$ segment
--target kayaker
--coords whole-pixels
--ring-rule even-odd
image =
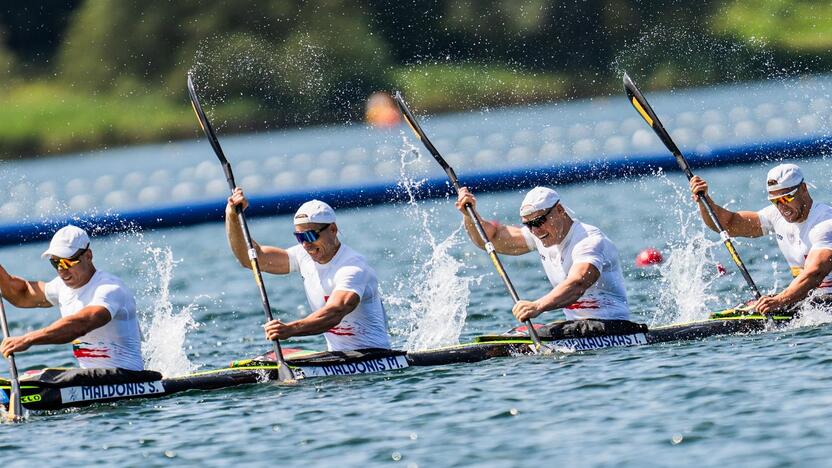
[[[730,236],[755,238],[768,234],[774,235],[778,245],[790,268],[793,280],[782,292],[762,297],[755,304],[756,311],[766,314],[785,310],[807,297],[813,291],[826,295],[832,294],[832,206],[814,202],[809,192],[809,187],[799,166],[788,163],[779,165],[769,170],[766,181],[767,197],[772,204],[758,211],[730,211],[715,203],[708,192],[708,184],[700,177],[694,175],[689,184],[694,200],[698,202],[701,216],[709,228],[718,231],[705,209],[702,196],[710,200],[717,217]]]
[[[119,369],[138,372],[144,369],[141,348],[141,336],[134,295],[119,278],[112,274],[96,269],[93,263],[93,255],[88,234],[79,227],[67,225],[56,232],[42,257],[47,258],[57,272],[57,277],[48,282],[27,280],[11,275],[0,265],[0,289],[5,299],[19,308],[44,308],[58,306],[63,317],[47,327],[3,340],[0,350],[4,356],[25,351],[34,345],[64,344],[72,342],[74,356],[82,369]]]
[[[335,212],[326,202],[311,200],[301,205],[294,216],[294,235],[299,244],[285,249],[253,243],[263,272],[278,274],[299,273],[303,277],[307,300],[313,312],[304,318],[286,323],[275,319],[264,325],[266,335],[269,340],[282,339],[298,336],[324,334],[329,352],[372,349],[390,349],[390,343],[386,315],[379,292],[376,272],[370,267],[363,256],[339,240]],[[226,210],[226,228],[228,240],[233,253],[243,267],[251,269],[248,251],[235,210],[236,206],[248,207],[248,202],[242,190],[238,187],[229,198]]]
[[[513,226],[480,219],[488,237],[499,254],[520,255],[535,251],[539,253],[544,269],[553,289],[535,301],[521,300],[513,306],[513,314],[520,322],[536,317],[546,311],[562,309],[568,320],[589,319],[612,320],[629,320],[630,314],[618,252],[615,246],[598,228],[574,219],[564,206],[559,195],[555,190],[544,187],[535,187],[527,193],[520,206],[520,215],[522,226]],[[456,208],[463,214],[465,228],[469,236],[478,247],[485,248],[465,207],[469,203],[478,217],[476,206],[477,200],[469,190],[463,187],[459,192]]]

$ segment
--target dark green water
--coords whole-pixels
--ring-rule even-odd
[[[782,332],[543,357],[519,357],[433,368],[414,368],[388,374],[311,380],[292,386],[265,384],[211,392],[194,392],[159,400],[126,402],[32,417],[21,425],[0,424],[0,458],[5,466],[30,466],[34,463],[86,465],[333,466],[612,466],[783,466],[828,466],[832,433],[832,329],[825,314],[815,314],[803,325]],[[145,339],[162,345],[149,353],[171,373],[224,366],[229,360],[258,354],[268,348],[261,335],[262,310],[250,273],[236,266],[227,248],[222,224],[95,239],[93,246],[97,266],[122,276],[137,291],[144,314]],[[444,335],[444,343],[511,328],[510,301],[486,257],[458,233],[443,245],[461,221],[450,201],[436,199],[413,208],[401,205],[341,211],[338,218],[343,240],[366,255],[379,273],[398,347]],[[584,221],[601,227],[620,247],[631,304],[640,320],[659,324],[705,317],[708,309],[729,306],[747,298],[739,273],[717,278],[715,261],[734,271],[715,233],[704,233],[679,174],[559,188],[566,204]],[[712,183],[715,198],[736,208],[763,208],[765,164],[700,171]],[[790,278],[773,239],[738,242],[738,248],[761,288],[783,287]],[[308,312],[299,277],[269,277],[266,284],[278,315],[288,320]],[[504,260],[521,296],[535,299],[549,288],[535,254]],[[13,273],[30,278],[51,279],[50,265],[38,258],[45,244],[2,249],[2,264]],[[266,244],[292,245],[289,217],[252,220],[253,237]],[[485,217],[514,221],[522,192],[481,195],[480,208]],[[18,356],[22,369],[72,364],[68,347],[47,347]],[[13,334],[42,326],[57,318],[57,311],[8,309]],[[809,179],[817,184],[816,200],[832,202],[828,162],[820,159],[802,163]],[[655,245],[671,258],[663,274],[632,267],[638,250]],[[286,346],[322,349],[323,338],[291,340]],[[468,305],[447,299],[468,295]],[[436,312],[430,318],[418,310]]]

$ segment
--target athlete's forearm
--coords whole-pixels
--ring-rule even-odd
[[[292,336],[300,336],[315,335],[323,333],[338,325],[345,316],[355,308],[345,305],[343,306],[326,306],[311,314],[305,318],[287,324],[291,329]]]
[[[64,344],[69,343],[78,338],[88,333],[97,327],[94,322],[88,318],[75,316],[68,316],[60,319],[46,327],[26,334],[27,340],[33,345]]]
[[[700,196],[700,200],[698,204],[700,214],[703,220],[708,227],[715,232],[720,232],[714,221],[711,217],[706,207],[706,204],[703,198],[707,198],[713,210],[722,226],[727,226],[734,213],[720,206],[711,199],[709,195],[705,195],[704,197]]]
[[[226,220],[226,230],[228,242],[233,254],[240,264],[242,266],[246,268],[251,269],[250,259],[248,257],[248,248],[242,230],[242,226],[239,220],[239,217],[233,208],[227,207],[225,216]]]
[[[807,297],[810,292],[821,284],[825,276],[821,271],[810,271],[804,270],[801,274],[792,281],[789,286],[777,295],[778,299],[785,305],[790,305],[800,301]]]
[[[464,218],[464,227],[469,237],[475,245],[481,249],[485,249],[485,244],[481,238],[477,230],[474,222],[470,216],[466,215]],[[492,239],[496,232],[496,228],[490,223],[484,223],[477,213],[475,211],[475,214],[480,222],[488,238]]]
[[[589,286],[580,281],[571,281],[567,280],[559,284],[551,291],[536,301],[542,310],[548,311],[562,308],[574,303],[581,298]]]

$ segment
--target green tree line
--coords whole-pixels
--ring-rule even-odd
[[[6,85],[0,92],[0,156],[7,158],[194,136],[195,130],[184,90],[184,75],[192,69],[211,110],[227,132],[361,120],[365,100],[373,91],[402,89],[423,113],[498,105],[537,102],[619,92],[621,71],[628,70],[648,87],[690,86],[729,81],[762,79],[789,74],[826,72],[832,68],[827,52],[832,42],[832,5],[806,0],[404,0],[280,0],[176,0],[40,0],[7,0],[0,12],[0,77]]]

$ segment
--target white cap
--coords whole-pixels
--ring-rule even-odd
[[[767,191],[774,191],[788,188],[792,188],[797,186],[804,182],[804,177],[802,171],[797,165],[788,163],[779,165],[773,168],[768,172],[767,179]]]
[[[50,256],[54,256],[62,258],[70,258],[80,250],[88,248],[90,243],[89,235],[82,229],[73,225],[67,225],[56,232],[50,241],[49,248],[42,253],[41,257],[45,258]]]
[[[311,200],[301,205],[294,216],[294,225],[311,223],[330,224],[336,221],[334,210],[325,202],[318,200]]]
[[[520,216],[527,216],[537,211],[548,209],[556,205],[560,200],[558,193],[552,189],[544,187],[535,187],[527,193],[521,205],[520,212]]]

